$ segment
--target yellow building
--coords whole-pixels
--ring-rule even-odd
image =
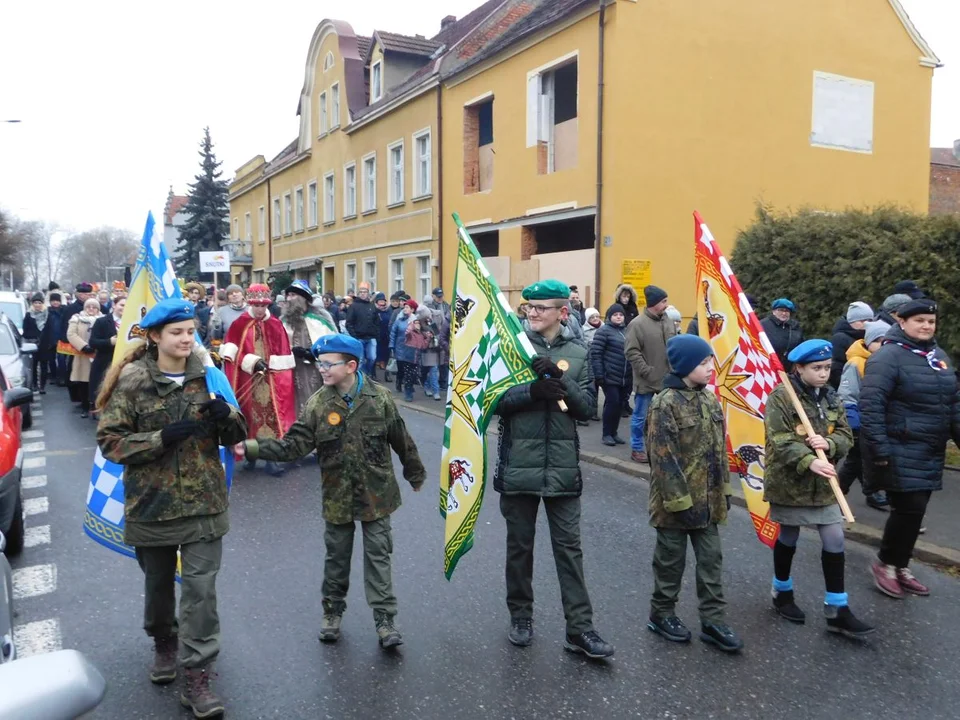
[[[758,200],[778,208],[811,207],[832,210],[890,202],[927,212],[931,83],[938,61],[896,0],[815,0],[775,4],[762,0],[702,0],[694,4],[667,0],[509,0],[499,3],[460,51],[446,54],[441,63],[442,133],[443,281],[452,282],[457,238],[449,212],[459,212],[493,271],[515,302],[517,289],[537,278],[556,276],[591,292],[583,298],[603,311],[623,278],[663,286],[686,316],[694,312],[693,211],[700,210],[724,249],[730,252],[737,230],[750,225]]]

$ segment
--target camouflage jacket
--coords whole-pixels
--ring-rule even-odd
[[[247,457],[278,461],[294,461],[317,449],[321,471],[324,520],[334,524],[344,524],[358,520],[367,522],[376,520],[392,514],[401,504],[400,489],[394,473],[390,449],[396,452],[404,468],[404,476],[415,489],[425,482],[426,472],[413,439],[408,432],[388,390],[366,378],[351,410],[335,388],[327,385],[309,399],[298,419],[281,440],[247,440]]]
[[[669,373],[664,380],[664,389],[652,399],[646,423],[646,446],[651,468],[649,504],[650,525],[658,528],[679,529],[702,529],[713,523],[725,523],[727,516],[727,496],[731,495],[722,407],[713,394],[705,389],[691,389],[677,376]]]
[[[97,442],[105,458],[124,466],[125,518],[128,522],[155,522],[218,514],[227,510],[227,492],[224,471],[220,461],[219,445],[231,446],[246,438],[246,422],[238,409],[232,409],[230,417],[216,423],[200,412],[201,406],[209,400],[202,360],[195,354],[189,357],[182,387],[161,372],[154,357],[149,354],[124,368],[114,391],[102,413],[97,430]],[[163,446],[160,431],[167,425],[178,420],[195,420],[201,423],[201,432],[175,445]]]
[[[828,480],[817,475],[809,469],[817,454],[805,443],[806,435],[786,389],[782,385],[776,387],[768,397],[764,421],[766,440],[765,454],[764,499],[768,502],[785,506],[812,507],[828,506],[836,502]],[[849,451],[853,443],[853,436],[843,407],[836,392],[828,386],[820,390],[816,399],[812,389],[802,384],[796,376],[791,374],[790,379],[815,432],[825,438],[829,445],[826,455],[834,465]]]

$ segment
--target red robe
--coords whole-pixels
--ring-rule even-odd
[[[220,351],[224,364],[224,370],[235,392],[248,425],[248,438],[253,439],[270,439],[281,438],[296,420],[294,377],[295,360],[292,354],[287,333],[281,321],[268,314],[263,320],[256,321],[248,311],[232,323]],[[259,359],[267,364],[268,370],[262,374],[254,372],[254,367]]]

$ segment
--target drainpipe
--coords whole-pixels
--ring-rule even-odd
[[[443,259],[444,255],[443,236],[443,224],[444,220],[443,203],[444,194],[443,189],[443,135],[442,94],[442,82],[438,76],[437,97],[437,150],[436,155],[438,159],[438,186],[435,190],[438,196],[437,204],[438,212],[438,261],[439,265],[438,278],[438,284],[442,289],[444,286],[443,276],[444,266]]]
[[[267,190],[268,194],[266,211],[268,220],[267,225],[268,235],[267,239],[268,245],[268,267],[273,265],[273,248],[272,217],[272,208],[273,210],[271,187],[271,180],[268,176],[267,181]],[[269,277],[269,272],[265,270],[264,282],[266,282],[266,277]]]
[[[599,9],[598,32],[598,68],[597,91],[597,111],[596,188],[595,245],[594,307],[600,308],[601,259],[602,233],[603,162],[604,91],[604,57],[605,35],[605,18],[606,0],[598,0]]]

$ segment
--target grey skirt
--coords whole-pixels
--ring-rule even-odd
[[[843,522],[843,516],[838,503],[820,507],[790,506],[770,504],[770,519],[781,524],[791,526],[811,526],[835,524]]]

